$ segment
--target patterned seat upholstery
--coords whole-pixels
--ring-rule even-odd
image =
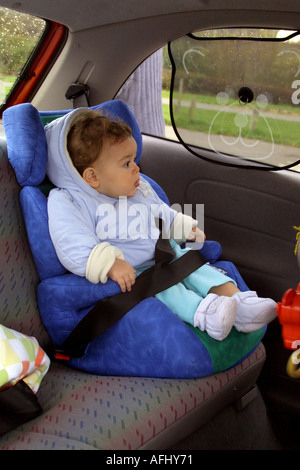
[[[265,359],[265,348],[260,344],[255,351],[237,366],[227,371],[199,379],[161,379],[125,377],[107,377],[88,374],[68,368],[62,363],[53,362],[38,392],[38,397],[44,413],[37,418],[0,438],[0,449],[142,449],[158,449],[169,448],[199,427],[203,426],[216,414],[229,404],[237,400],[254,387]],[[36,291],[39,280],[30,251],[19,205],[19,186],[7,159],[6,142],[2,126],[0,132],[0,232],[1,254],[0,279],[0,323],[29,335],[36,337],[43,348],[47,350],[50,344],[48,336],[40,320],[36,298]]]
[[[196,420],[199,424],[203,424],[228,403],[238,397],[241,391],[231,392],[238,377],[251,375],[258,364],[262,364],[264,357],[264,348],[260,345],[255,352],[239,365],[229,371],[217,374],[204,379],[196,379],[192,380],[96,376],[67,369],[63,364],[53,364],[43,380],[39,394],[39,399],[44,411],[43,415],[0,439],[0,449],[26,449],[63,450],[72,449],[77,450],[102,449],[111,450],[115,449],[132,450],[143,448],[167,448],[183,436],[180,429],[188,416],[188,421]],[[185,431],[193,429],[191,424],[187,424]],[[172,431],[174,423],[178,429]],[[220,404],[220,397],[225,401]],[[249,378],[244,379],[247,385]]]

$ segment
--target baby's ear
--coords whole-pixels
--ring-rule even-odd
[[[86,183],[90,185],[90,186],[94,188],[98,187],[99,183],[98,177],[96,172],[94,168],[90,167],[87,167],[83,172],[82,176]]]

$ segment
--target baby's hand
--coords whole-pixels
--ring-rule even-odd
[[[135,272],[136,272],[133,268],[129,263],[125,261],[120,259],[116,259],[113,265],[107,274],[109,278],[110,278],[118,283],[120,287],[122,292],[131,291],[131,287],[135,282]]]
[[[190,241],[201,243],[202,243],[205,241],[206,237],[205,233],[198,228],[199,227],[194,227],[189,235],[187,240]]]

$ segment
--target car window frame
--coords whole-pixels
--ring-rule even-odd
[[[3,111],[11,106],[31,101],[49,70],[55,61],[58,55],[62,49],[66,41],[68,35],[68,31],[67,27],[54,21],[44,20],[46,23],[45,29],[33,52],[28,59],[23,68],[18,79],[15,82],[6,98],[5,102],[0,107],[0,118],[2,118]]]

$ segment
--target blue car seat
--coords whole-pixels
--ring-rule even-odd
[[[240,362],[255,349],[264,335],[265,329],[246,334],[237,332],[234,327],[226,339],[221,342],[214,340],[205,333],[186,324],[170,311],[167,306],[154,297],[148,297],[131,309],[117,322],[87,346],[82,356],[71,358],[68,362],[70,366],[92,373],[103,375],[136,376],[176,378],[198,378],[228,369]],[[60,346],[66,339],[78,324],[99,301],[118,294],[120,290],[118,284],[109,279],[106,284],[92,284],[86,279],[67,272],[58,259],[49,234],[47,208],[47,195],[50,189],[46,174],[47,168],[47,148],[44,126],[48,122],[70,111],[39,112],[29,102],[6,109],[2,116],[7,140],[8,157],[21,187],[20,202],[32,253],[40,279],[37,294],[41,318],[55,346]],[[137,144],[137,164],[142,156],[142,136],[136,121],[130,109],[121,101],[113,100],[92,108],[103,108],[114,116],[118,116],[129,124]],[[216,242],[206,241],[201,251],[205,259],[215,266],[223,270],[234,280],[242,291],[248,289],[236,268],[231,262],[218,261],[221,253],[221,246]],[[162,200],[168,203],[167,196],[155,182],[143,175],[151,184]]]

